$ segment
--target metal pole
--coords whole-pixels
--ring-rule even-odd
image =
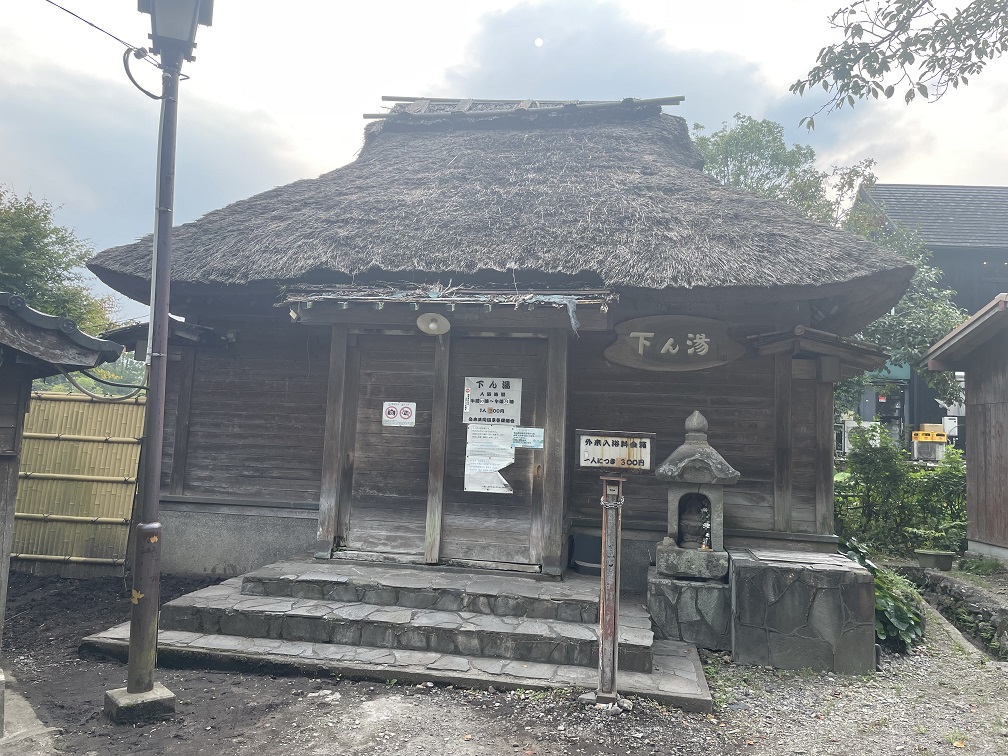
[[[617,690],[620,567],[621,521],[621,509],[623,502],[622,484],[626,479],[622,477],[601,476],[603,486],[602,507],[602,561],[600,615],[599,685],[595,699],[597,703],[615,703],[618,698]]]
[[[158,615],[159,611],[161,532],[159,504],[168,340],[171,255],[176,139],[178,82],[183,58],[183,51],[165,49],[162,53],[162,102],[157,169],[156,213],[151,284],[150,315],[147,362],[149,371],[142,464],[140,517],[136,527],[127,689],[127,693],[143,693],[153,690],[156,661]]]

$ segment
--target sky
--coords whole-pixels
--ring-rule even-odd
[[[813,133],[797,124],[824,103],[818,92],[798,99],[787,88],[810,68],[820,48],[839,39],[826,20],[840,0],[719,0],[691,4],[673,0],[455,0],[370,2],[215,0],[213,26],[198,30],[196,60],[185,64],[180,92],[175,221],[183,224],[224,205],[296,179],[316,176],[353,160],[363,141],[364,114],[383,110],[382,95],[500,98],[614,99],[684,95],[685,102],[667,111],[714,130],[738,112],[783,123],[789,141],[812,144],[824,168],[874,157],[881,183],[1001,185],[1008,183],[1008,152],[999,127],[1008,121],[1008,61],[996,61],[989,70],[936,103],[864,102],[854,109],[817,117]],[[0,16],[0,186],[53,204],[57,223],[70,227],[97,251],[131,241],[152,231],[159,104],[135,89],[122,70],[123,45],[44,0],[17,0]],[[149,45],[150,19],[137,11],[136,0],[57,0],[59,4],[132,45]],[[160,90],[159,70],[142,61],[132,61],[133,74],[148,90]],[[143,318],[147,309],[120,296],[120,318]]]

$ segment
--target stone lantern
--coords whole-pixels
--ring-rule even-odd
[[[656,567],[658,574],[670,577],[713,580],[724,580],[728,572],[728,555],[724,548],[723,514],[724,510],[724,486],[736,483],[741,475],[707,442],[708,423],[701,413],[694,411],[685,422],[686,440],[656,470],[656,478],[668,482],[668,536],[657,546]]]

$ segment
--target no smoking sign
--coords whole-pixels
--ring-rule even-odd
[[[384,402],[382,413],[382,425],[387,426],[414,427],[416,418],[416,402]]]

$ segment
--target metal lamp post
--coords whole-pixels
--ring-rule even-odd
[[[152,52],[161,56],[162,81],[161,112],[157,169],[156,210],[152,266],[147,363],[149,376],[145,420],[145,441],[142,457],[140,516],[135,528],[132,604],[127,681],[127,688],[106,692],[105,713],[115,721],[131,721],[174,711],[174,694],[153,680],[156,661],[161,539],[160,508],[159,504],[168,340],[170,283],[178,88],[181,67],[184,60],[192,60],[197,25],[211,25],[214,0],[139,0],[137,9],[152,16]]]

